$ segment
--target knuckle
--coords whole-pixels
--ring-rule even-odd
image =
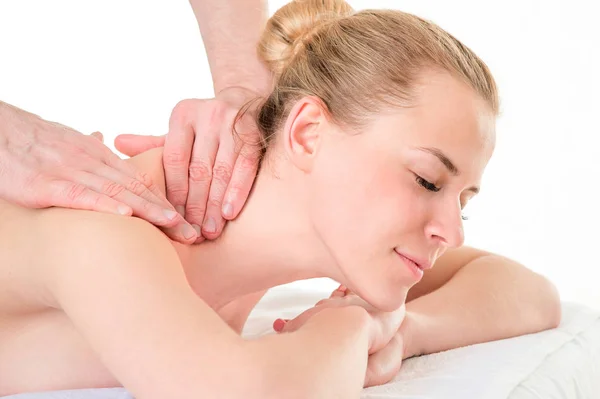
[[[132,192],[137,195],[141,195],[145,190],[145,185],[144,187],[143,183],[138,180],[134,179],[132,179],[127,182],[126,189],[131,192]]]
[[[230,106],[225,102],[221,100],[215,99],[208,102],[204,103],[203,108],[199,110],[198,115],[198,119],[202,119],[202,122],[206,124],[209,127],[218,127],[218,129],[214,129],[215,132],[219,132],[224,124],[224,122],[228,121],[229,110]]]
[[[228,184],[231,178],[232,172],[231,167],[227,164],[223,162],[218,162],[213,169],[213,178],[224,184]]]
[[[206,211],[206,207],[205,207],[201,205],[194,205],[188,204],[186,207],[186,218],[192,219],[192,221],[199,221],[201,224],[204,215]]]
[[[171,113],[170,120],[170,124],[180,125],[185,124],[188,111],[193,104],[194,104],[194,100],[190,99],[185,99],[178,102],[173,109]]]
[[[125,187],[119,184],[112,181],[106,181],[102,186],[101,192],[112,198],[116,197],[117,196],[125,190]]]
[[[167,152],[164,152],[163,157],[163,162],[167,168],[183,166],[187,160],[186,155],[181,149],[174,149],[176,150],[171,150]]]
[[[137,171],[135,179],[145,186],[150,186],[153,184],[153,180],[149,173],[141,171]]]
[[[240,167],[244,169],[251,169],[257,166],[258,161],[259,159],[259,155],[258,151],[252,150],[248,150],[243,153],[240,153]]]
[[[74,202],[76,200],[80,199],[84,194],[87,189],[87,187],[82,184],[76,183],[71,184],[66,190],[65,195],[70,202]]]
[[[174,205],[185,204],[187,197],[188,193],[185,189],[178,185],[167,186],[167,198],[170,202],[174,204]]]
[[[212,178],[212,170],[206,162],[199,160],[192,160],[189,166],[189,176],[190,180],[197,183],[210,182]]]

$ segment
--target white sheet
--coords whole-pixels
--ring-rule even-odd
[[[387,398],[392,399],[547,399],[589,399],[600,398],[600,312],[578,304],[564,302],[563,307],[563,317],[561,325],[556,329],[535,334],[466,347],[406,360],[399,374],[390,383],[364,390],[361,399]],[[301,289],[282,286],[270,291],[252,313],[244,331],[244,336],[251,338],[273,333],[271,327],[275,318],[291,318],[328,295],[330,291]],[[5,398],[18,399],[133,399],[124,389],[97,389],[14,395]]]

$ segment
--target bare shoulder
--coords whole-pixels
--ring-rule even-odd
[[[140,219],[89,211],[58,208],[40,209],[28,209],[0,200],[0,251],[2,258],[0,265],[0,314],[16,314],[32,312],[56,305],[53,295],[48,289],[47,283],[54,273],[73,264],[83,266],[93,259],[102,262],[108,262],[118,256],[130,256],[134,251],[174,251],[170,240],[158,228]],[[164,193],[164,174],[162,164],[162,148],[157,148],[127,160],[148,176]]]
[[[46,212],[41,212],[38,216],[38,233],[41,240],[38,249],[37,274],[43,279],[46,287],[56,289],[51,286],[70,275],[86,278],[86,273],[93,275],[93,268],[100,268],[118,259],[120,263],[134,262],[134,257],[141,258],[160,254],[168,256],[178,261],[177,255],[169,239],[156,227],[142,219],[95,212],[65,209],[50,209]]]

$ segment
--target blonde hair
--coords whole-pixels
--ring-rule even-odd
[[[428,68],[444,70],[463,81],[484,99],[494,114],[498,114],[499,102],[495,81],[486,64],[457,39],[433,23],[411,14],[395,10],[367,10],[356,12],[343,0],[295,0],[279,9],[268,21],[258,45],[258,55],[274,74],[274,85],[271,93],[258,110],[257,125],[262,135],[264,150],[297,100],[305,96],[317,96],[324,104],[331,119],[342,126],[359,127],[372,115],[387,106],[409,106],[415,95],[413,90],[418,83],[419,76]]]

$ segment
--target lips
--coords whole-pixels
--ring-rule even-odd
[[[431,268],[432,267],[432,263],[427,260],[410,255],[400,251],[399,250],[395,248],[395,252],[416,264],[417,267],[422,270],[426,270]]]

